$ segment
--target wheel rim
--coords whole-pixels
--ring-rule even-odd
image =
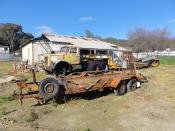
[[[134,82],[131,87],[132,90],[135,90],[137,88],[137,84],[138,83]]]
[[[159,66],[160,63],[158,62],[154,62],[153,61],[152,66],[155,67]]]
[[[120,92],[123,93],[125,93],[126,88],[124,84],[120,87]]]
[[[53,93],[54,89],[54,85],[52,83],[48,83],[44,86],[44,90],[46,94],[50,94]]]

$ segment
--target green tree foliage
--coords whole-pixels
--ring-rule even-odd
[[[90,38],[94,38],[94,34],[89,30],[87,30],[89,29],[85,30],[85,37]]]
[[[24,43],[33,38],[33,35],[29,33],[24,33],[22,30],[22,26],[20,25],[15,24],[11,23],[6,23],[4,24],[0,24],[0,44],[5,46],[9,46],[10,50],[10,52],[15,52],[15,50],[18,50],[20,45]]]
[[[117,39],[112,37],[107,37],[109,38],[104,38],[103,41],[114,44],[119,44],[118,40]]]

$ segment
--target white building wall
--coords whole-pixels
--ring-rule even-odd
[[[32,62],[37,63],[44,61],[44,56],[47,52],[46,51],[41,44],[37,41],[33,42],[32,44],[32,42],[28,44],[22,48],[22,60],[24,61],[28,60],[29,64],[32,64]],[[59,51],[61,47],[60,45],[56,44],[54,44],[50,42],[50,45],[54,52],[55,51]]]
[[[44,60],[44,56],[47,52],[46,51],[43,47],[39,42],[34,42],[33,45],[33,50],[34,54],[33,52],[34,58],[34,63],[36,63],[40,62]]]
[[[32,43],[30,43],[28,44],[22,48],[22,61],[27,61],[27,59],[29,63],[32,63]]]

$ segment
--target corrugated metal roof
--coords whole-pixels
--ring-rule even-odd
[[[125,50],[125,48],[109,43],[101,41],[102,40],[91,38],[82,37],[74,36],[60,35],[54,34],[43,34],[49,41],[63,43],[68,43],[80,48],[84,48],[99,49],[110,49],[114,50],[118,49],[121,50]]]

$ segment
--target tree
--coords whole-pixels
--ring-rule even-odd
[[[90,38],[94,38],[94,34],[89,30],[87,30],[89,29],[85,30],[85,37]]]
[[[23,32],[19,37],[18,44],[19,42],[19,46],[20,45],[24,44],[28,42],[35,37],[30,33],[25,33]]]
[[[10,23],[6,23],[4,24],[0,24],[0,38],[3,44],[4,45],[9,46],[10,52],[13,52],[13,54],[15,50],[19,49],[19,47],[25,40],[29,40],[29,39],[33,38],[33,35],[30,34],[30,35],[23,32],[22,30],[22,26],[17,24]]]
[[[169,29],[165,28],[152,30],[149,30],[142,27],[138,27],[140,28],[136,28],[132,31],[128,33],[129,45],[134,48],[135,53],[136,52],[147,51],[159,50],[163,50],[169,47],[170,45],[170,41],[171,41],[170,37],[170,33]]]
[[[104,38],[103,41],[114,44],[118,44],[118,40],[117,39],[112,37],[107,37],[109,38]]]
[[[14,24],[8,23],[6,24],[1,24],[0,27],[0,36],[3,40],[3,42],[7,43],[7,44],[9,47],[11,52],[14,52],[14,48],[16,41],[17,43],[18,37],[21,33],[22,35],[22,26]]]

